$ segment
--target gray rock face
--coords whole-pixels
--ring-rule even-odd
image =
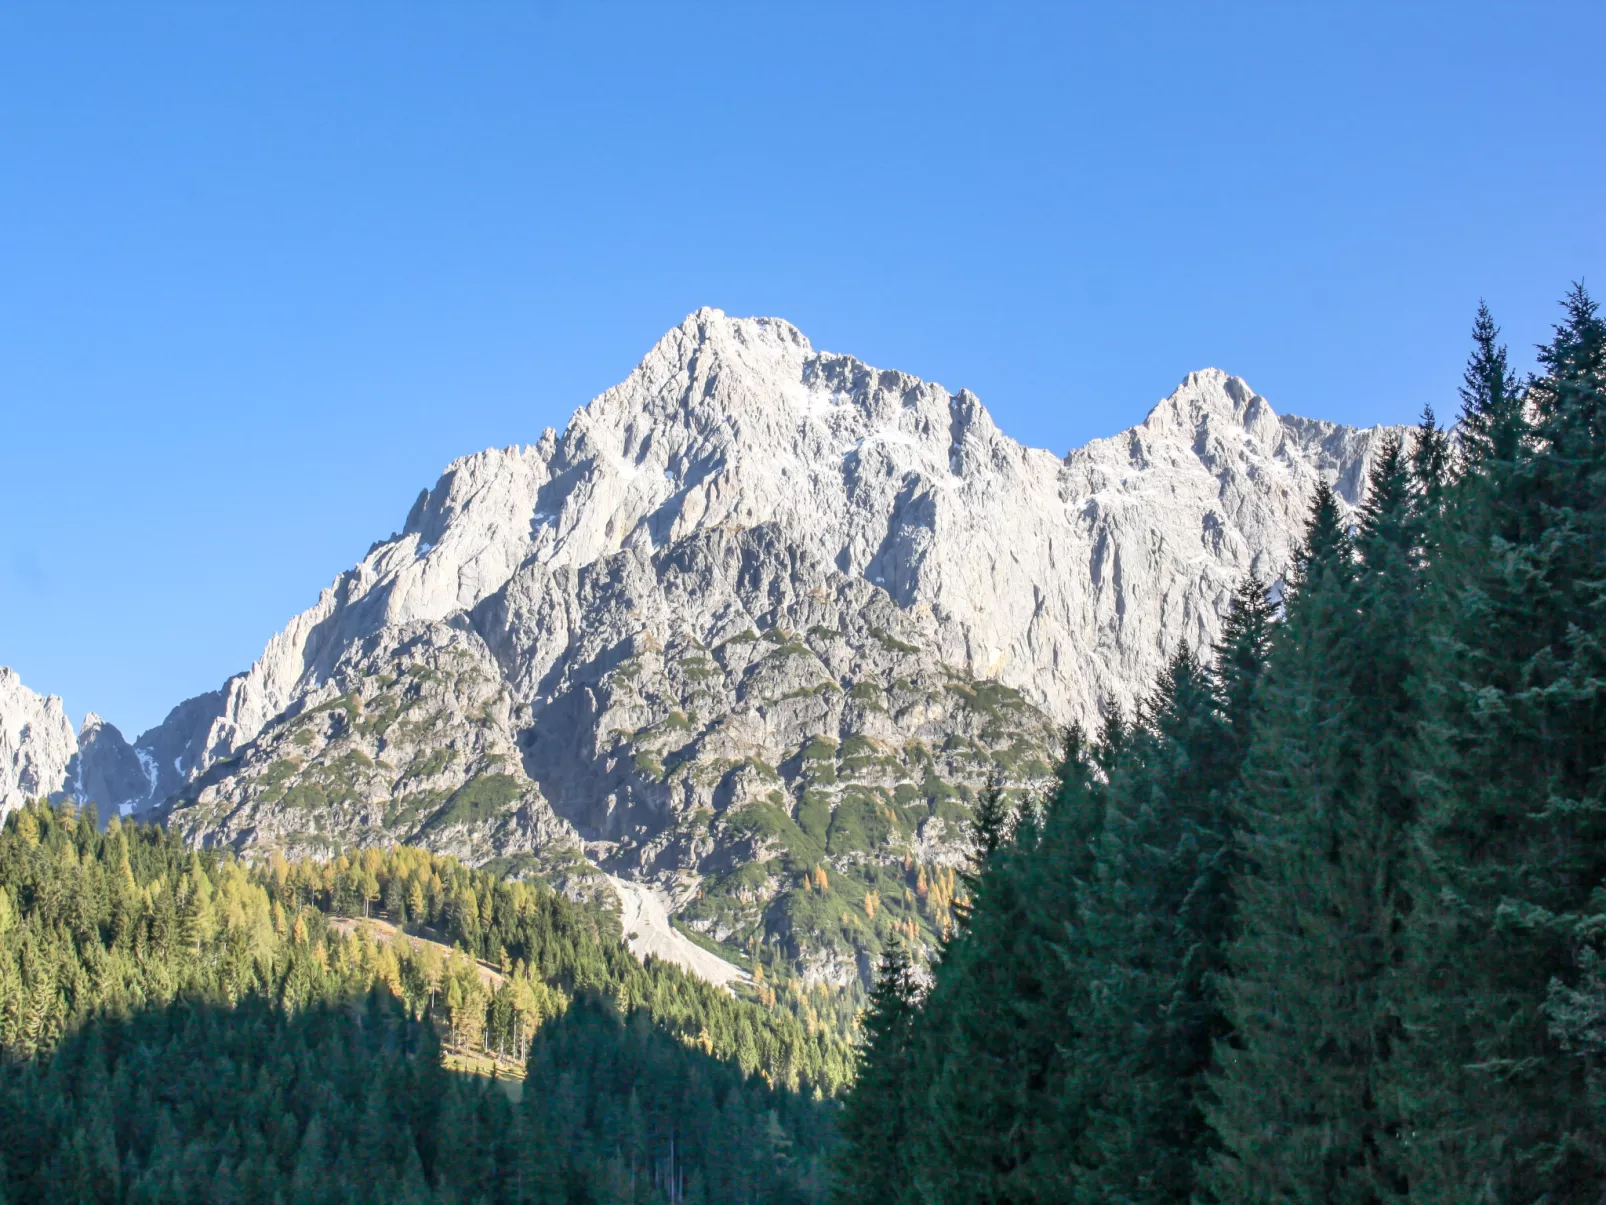
[[[0,666],[0,819],[26,802],[59,793],[67,779],[67,766],[77,751],[77,743],[59,696],[41,696],[25,687],[13,669]]]
[[[148,755],[143,757],[130,746],[117,728],[89,712],[77,738],[77,751],[67,767],[66,791],[79,802],[96,806],[101,825],[107,823],[113,815],[128,816],[148,808],[160,801],[156,795],[157,783],[153,765]]]
[[[1250,569],[1271,580],[1289,564],[1318,478],[1357,504],[1377,433],[1278,415],[1242,381],[1212,369],[1192,374],[1136,428],[1058,457],[1003,436],[975,396],[815,349],[788,323],[701,310],[663,338],[628,379],[531,444],[459,459],[413,506],[401,534],[381,543],[274,637],[252,668],[176,710],[136,746],[173,823],[194,840],[290,851],[403,839],[517,870],[593,867],[652,886],[687,932],[722,954],[790,962],[807,976],[840,981],[859,975],[890,931],[931,938],[949,918],[971,801],[990,776],[1021,792],[1045,783],[1066,723],[1095,724],[1104,706],[1132,707],[1182,646],[1202,652],[1216,639],[1231,590]]]
[[[127,815],[160,802],[147,757],[132,749],[116,728],[90,712],[76,737],[58,696],[41,696],[28,689],[13,670],[0,666],[0,822],[8,812],[31,800],[71,798],[80,803],[94,805],[103,825],[116,814]]]
[[[975,396],[815,350],[790,324],[702,310],[662,339],[628,380],[577,412],[561,439],[549,429],[534,446],[485,451],[456,462],[414,506],[402,535],[377,547],[271,641],[253,668],[225,684],[220,701],[169,721],[140,744],[190,728],[187,746],[201,768],[243,744],[329,670],[348,645],[388,626],[437,621],[481,606],[529,564],[553,573],[586,567],[626,549],[659,550],[698,530],[770,525],[813,560],[882,588],[899,607],[930,610],[944,662],[1016,686],[1059,721],[1092,717],[1102,694],[1130,705],[1179,646],[1209,640],[1233,583],[1251,568],[1272,576],[1288,562],[1317,476],[1327,476],[1347,502],[1357,502],[1375,433],[1278,415],[1242,381],[1213,369],[1193,374],[1138,427],[1059,458],[1002,436]],[[557,636],[530,631],[530,663],[552,667],[564,647]]]
[[[186,700],[172,709],[161,725],[142,734],[136,742],[135,750],[148,774],[155,779],[149,806],[154,807],[181,791],[197,774],[199,769],[215,760],[203,744],[216,720],[222,713],[226,691],[241,675],[236,675],[222,688]],[[216,751],[218,756],[226,756],[229,750],[225,748]]]
[[[168,820],[202,841],[283,851],[290,856],[322,854],[353,845],[413,841],[477,865],[500,859],[548,872],[580,857],[573,831],[553,814],[535,783],[524,773],[514,737],[529,715],[515,701],[481,639],[465,624],[408,624],[348,648],[323,683],[271,722],[235,755],[214,763],[187,788]]]

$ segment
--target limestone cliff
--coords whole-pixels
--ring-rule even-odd
[[[653,886],[695,939],[840,981],[857,975],[893,928],[929,939],[949,917],[970,803],[990,775],[1023,792],[1042,787],[1067,722],[1094,724],[1109,703],[1130,710],[1178,648],[1208,649],[1234,586],[1250,569],[1270,580],[1287,566],[1318,478],[1356,504],[1377,433],[1278,415],[1241,380],[1212,369],[1192,374],[1137,427],[1059,457],[1008,439],[974,396],[814,348],[791,324],[700,310],[658,343],[630,377],[530,444],[461,458],[414,504],[404,524],[270,640],[258,662],[211,694],[184,703],[134,747],[170,822],[195,841],[300,851],[404,839],[518,872],[593,868]]]

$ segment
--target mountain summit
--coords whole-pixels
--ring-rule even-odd
[[[485,451],[456,461],[414,504],[400,533],[380,543],[271,640],[252,668],[177,708],[124,758],[101,727],[96,745],[153,775],[139,807],[155,804],[192,840],[293,852],[405,839],[515,870],[595,867],[654,886],[683,925],[728,949],[780,948],[820,978],[858,975],[890,927],[934,933],[946,922],[970,799],[991,773],[1023,789],[1046,777],[1063,723],[1094,723],[1105,706],[1133,707],[1178,648],[1206,649],[1216,637],[1232,588],[1251,569],[1270,580],[1288,565],[1319,477],[1355,505],[1377,433],[1279,415],[1243,381],[1213,369],[1192,374],[1137,427],[1058,457],[1005,437],[975,396],[814,348],[790,323],[702,309],[664,336],[628,378],[530,446]]]

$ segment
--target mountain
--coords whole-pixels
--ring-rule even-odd
[[[43,697],[26,688],[14,670],[0,666],[0,815],[23,801],[61,790],[67,780],[67,765],[77,752],[76,740],[61,699],[56,696]]]
[[[59,696],[41,696],[26,687],[12,669],[0,666],[0,818],[27,799],[72,797],[97,803],[103,824],[112,814],[131,814],[160,802],[155,795],[157,778],[147,752],[132,749],[117,728],[90,712],[75,736]]]
[[[1067,722],[1095,723],[1108,705],[1130,710],[1178,648],[1212,643],[1234,584],[1250,569],[1271,580],[1287,565],[1319,477],[1354,506],[1378,432],[1278,415],[1241,380],[1212,369],[1192,374],[1137,427],[1059,457],[1003,436],[975,396],[816,349],[791,324],[703,309],[662,338],[633,373],[534,444],[465,456],[418,498],[403,524],[273,638],[252,668],[177,708],[129,752],[155,779],[142,798],[192,841],[298,853],[408,840],[517,874],[613,875],[648,886],[695,941],[839,983],[860,977],[890,931],[932,938],[949,919],[971,800],[991,775],[1023,791],[1045,781]]]

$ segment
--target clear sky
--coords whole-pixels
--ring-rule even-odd
[[[1524,364],[1571,279],[1606,282],[1606,4],[791,4],[158,4],[5,4],[0,13],[0,653],[34,689],[62,694],[75,721],[92,708],[133,734],[254,659],[269,635],[388,532],[450,459],[486,446],[529,442],[628,371],[658,336],[699,305],[790,318],[818,345],[977,392],[1011,435],[1059,451],[1134,423],[1189,370],[1213,364],[1245,377],[1279,409],[1362,424],[1413,420],[1425,402],[1450,412],[1476,301],[1486,296]]]

